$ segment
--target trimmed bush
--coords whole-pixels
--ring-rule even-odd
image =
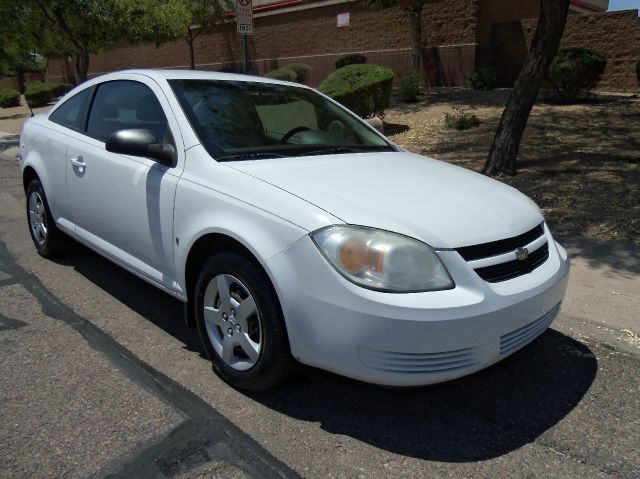
[[[403,102],[408,103],[417,102],[420,88],[419,87],[419,80],[417,75],[413,72],[409,72],[400,76],[400,84],[398,88],[398,94],[400,98]]]
[[[469,75],[467,80],[470,82],[472,89],[477,90],[492,90],[497,86],[496,69],[492,67],[484,67]]]
[[[447,112],[445,115],[445,124],[448,128],[452,129],[461,130],[466,130],[475,127],[479,126],[481,123],[478,117],[474,114],[467,113],[461,110],[454,113]]]
[[[0,107],[4,108],[11,107],[20,106],[20,94],[17,90],[8,88],[6,89],[0,89]]]
[[[306,64],[299,63],[290,64],[285,66],[284,68],[294,71],[296,75],[296,81],[299,83],[306,84],[309,80],[311,72],[311,66]]]
[[[25,98],[29,106],[33,108],[44,106],[48,104],[53,99],[62,95],[70,89],[70,85],[62,83],[46,83],[38,81],[34,81],[27,84],[25,88]]]
[[[281,68],[279,69],[271,70],[264,75],[265,77],[280,80],[295,82],[297,78],[296,72],[288,68]]]
[[[326,78],[319,87],[319,90],[351,110],[362,118],[370,118],[375,116],[384,117],[384,111],[390,104],[394,74],[392,70],[377,65],[359,64],[352,64],[337,70]]]
[[[553,59],[550,66],[548,77],[556,92],[559,97],[564,100],[574,100],[583,94],[586,94],[598,84],[607,64],[607,59],[599,53],[593,50],[585,48],[568,48],[559,50]]]
[[[340,69],[346,66],[354,64],[367,64],[367,59],[364,55],[356,54],[351,54],[340,58],[335,62],[336,70]]]

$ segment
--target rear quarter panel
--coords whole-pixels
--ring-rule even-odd
[[[20,164],[22,173],[28,167],[33,168],[40,179],[46,194],[50,209],[57,224],[63,219],[67,210],[66,171],[66,153],[69,138],[65,133],[63,128],[48,121],[44,115],[39,115],[26,121],[20,139],[21,157]]]

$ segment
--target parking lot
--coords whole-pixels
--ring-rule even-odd
[[[247,394],[229,388],[216,377],[202,351],[195,330],[184,328],[181,304],[71,240],[66,254],[53,262],[36,255],[26,227],[21,179],[14,150],[16,138],[6,137],[0,156],[0,463],[0,477],[546,477],[609,477],[636,478],[640,476],[640,351],[636,335],[640,309],[637,249],[601,252],[619,259],[603,267],[575,254],[570,291],[564,309],[552,328],[527,348],[487,370],[448,384],[412,389],[393,389],[370,386],[303,366],[285,386],[269,393]]]

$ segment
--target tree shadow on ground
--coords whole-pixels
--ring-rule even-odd
[[[483,460],[502,455],[528,444],[557,423],[575,408],[592,384],[598,368],[597,359],[587,346],[553,330],[549,330],[532,344],[503,361],[474,375],[451,382],[427,387],[407,389],[384,388],[355,381],[309,367],[300,367],[298,373],[281,387],[273,391],[250,395],[253,399],[274,410],[303,421],[316,422],[327,432],[345,435],[387,451],[424,459],[455,462]],[[57,261],[61,264],[69,265],[98,287],[180,341],[188,351],[202,352],[197,332],[184,326],[182,319],[182,304],[81,245],[70,239],[67,254]]]
[[[520,149],[517,176],[503,176],[497,179],[517,188],[535,201],[542,209],[553,231],[562,235],[620,241],[640,245],[640,128],[640,110],[638,102],[617,101],[594,104],[562,106],[536,105],[530,118]],[[401,136],[393,140],[411,150],[477,171],[482,171],[502,109],[495,108],[484,112],[481,126],[461,132],[443,129],[433,134],[416,139],[415,135],[407,138],[407,144],[403,144]],[[413,128],[409,118],[405,116],[404,120]],[[452,184],[452,195],[456,188]]]

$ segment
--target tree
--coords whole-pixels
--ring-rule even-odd
[[[27,0],[22,4],[33,11],[34,17],[38,13],[43,20],[39,26],[44,30],[52,30],[61,40],[61,44],[55,53],[73,55],[76,78],[79,82],[86,81],[88,75],[90,54],[99,53],[120,42],[130,42],[153,41],[157,44],[180,36],[189,14],[182,2],[177,0]],[[48,45],[40,44],[41,48],[46,49]]]
[[[434,0],[411,0],[407,3],[396,0],[365,0],[365,3],[372,5],[379,5],[386,8],[398,5],[402,5],[403,10],[408,14],[410,22],[412,51],[412,67],[419,82],[421,77],[422,57],[422,24],[421,20],[423,10],[425,5]]]
[[[215,24],[221,22],[224,18],[225,11],[229,11],[233,8],[231,0],[184,0],[186,7],[190,13],[190,17],[186,27],[185,40],[188,44],[190,56],[190,68],[195,70],[195,41],[198,36],[209,29]]]
[[[486,161],[482,172],[489,175],[498,175],[503,173],[516,174],[516,161],[522,137],[531,111],[550,64],[558,49],[568,14],[569,0],[540,0],[540,16],[527,58],[510,94],[496,132]]]
[[[20,83],[20,90],[24,88],[24,74],[30,72],[43,71],[46,61],[37,47],[42,44],[55,45],[55,38],[50,38],[47,31],[39,27],[43,20],[34,14],[32,10],[20,3],[8,0],[0,0],[0,24],[4,26],[0,38],[0,76],[6,76],[15,75]]]

